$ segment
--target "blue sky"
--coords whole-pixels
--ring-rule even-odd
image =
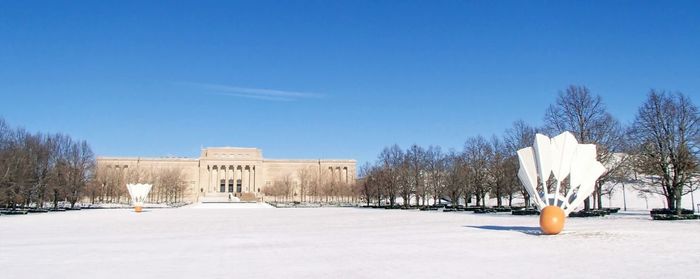
[[[611,113],[624,123],[630,122],[650,88],[683,92],[700,106],[700,1],[197,1],[0,1],[0,115],[12,124],[32,131],[63,132],[90,142],[97,155],[198,156],[200,146],[249,146],[262,148],[267,158],[354,158],[361,162],[373,160],[384,146],[397,143],[404,147],[414,143],[460,149],[468,136],[500,134],[518,118],[539,126],[547,106],[553,102],[558,92],[570,84],[585,85],[603,98]]]

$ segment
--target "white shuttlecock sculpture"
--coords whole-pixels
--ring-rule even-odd
[[[594,191],[595,181],[607,170],[596,158],[596,146],[592,144],[579,144],[574,135],[569,132],[565,132],[553,138],[540,134],[536,135],[533,147],[524,148],[517,151],[520,167],[518,175],[533,202],[541,212],[540,217],[540,226],[544,234],[557,234],[563,229],[565,217],[580,205]],[[568,176],[569,186],[562,189],[562,183]],[[553,185],[548,185],[549,177],[553,178]],[[553,187],[550,192],[549,186]]]
[[[127,184],[127,188],[132,200],[134,206],[135,212],[142,212],[142,207],[152,187],[152,184]]]

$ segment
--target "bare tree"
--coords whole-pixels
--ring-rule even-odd
[[[384,193],[388,199],[391,207],[393,207],[399,192],[400,183],[402,178],[402,173],[401,169],[404,159],[403,152],[397,144],[386,148],[380,153],[379,158],[380,164],[383,170],[380,182],[384,187]]]
[[[96,168],[94,177],[89,190],[93,196],[92,201],[96,199],[100,202],[112,202],[114,198],[118,198],[116,195],[119,185],[124,181],[121,170],[111,166],[99,165]]]
[[[385,201],[390,195],[386,194],[389,192],[387,185],[390,178],[389,170],[381,165],[375,165],[375,166],[372,172],[372,183],[374,195],[376,196],[378,206],[382,206],[382,201]]]
[[[504,142],[508,150],[508,152],[513,158],[509,160],[515,160],[510,164],[516,164],[515,169],[510,168],[511,173],[507,175],[512,176],[516,183],[517,187],[520,191],[520,193],[523,198],[526,207],[530,206],[530,198],[529,194],[525,189],[521,181],[517,177],[518,168],[519,168],[517,160],[517,150],[530,146],[533,144],[535,137],[535,129],[522,120],[519,120],[514,122],[512,127],[506,130],[505,135]]]
[[[468,175],[468,183],[470,187],[464,193],[466,201],[471,195],[469,190],[473,190],[476,197],[476,201],[477,205],[485,206],[485,197],[490,189],[491,179],[489,171],[489,163],[493,155],[493,150],[490,144],[481,136],[477,136],[468,139],[465,144],[464,151],[465,158],[469,170]]]
[[[491,142],[492,156],[489,157],[488,168],[490,176],[491,192],[497,200],[497,206],[502,207],[502,198],[509,197],[509,207],[512,202],[512,195],[515,190],[513,186],[513,174],[511,166],[513,155],[509,156],[508,150],[505,144],[497,137],[493,135]]]
[[[646,184],[644,191],[660,194],[666,197],[668,209],[681,211],[681,197],[693,189],[686,186],[698,175],[698,158],[700,151],[700,118],[697,107],[693,104],[689,98],[681,93],[670,93],[652,90],[649,94],[647,100],[640,108],[630,132],[630,140],[634,142],[636,147],[635,158],[635,165],[639,173],[647,176],[647,179],[642,179]]]
[[[149,195],[152,201],[159,203],[163,202],[168,203],[176,203],[182,200],[184,193],[187,188],[187,183],[182,168],[176,167],[168,167],[148,170],[139,175],[142,182],[153,184],[153,188]]]
[[[360,194],[365,201],[367,206],[369,207],[373,196],[373,184],[375,183],[375,179],[372,165],[367,162],[361,166],[360,165],[359,171],[360,179],[359,177],[358,182],[360,189]]]
[[[271,187],[264,187],[263,191],[265,195],[274,197],[274,199],[276,202],[278,198],[282,197],[284,201],[288,201],[291,196],[293,191],[292,186],[292,179],[290,175],[288,175],[279,180],[274,181]]]
[[[423,199],[423,204],[424,206],[428,190],[425,183],[426,155],[425,149],[415,144],[414,144],[406,151],[406,158],[408,165],[408,174],[410,177],[410,185],[409,190],[413,190],[415,192],[416,202],[416,206],[420,206],[420,200]]]
[[[592,94],[589,89],[584,86],[577,86],[571,85],[564,92],[560,92],[555,103],[551,105],[546,112],[545,117],[546,129],[553,134],[557,134],[566,131],[572,132],[581,144],[597,144],[597,159],[608,167],[608,171],[599,177],[597,183],[595,196],[600,197],[601,188],[605,181],[617,170],[617,166],[611,166],[614,154],[620,150],[620,144],[624,143],[621,125],[607,110],[600,96]],[[590,198],[587,198],[584,203],[585,209],[590,209]]]
[[[505,160],[502,167],[504,168],[504,191],[506,191],[508,199],[508,206],[512,208],[512,204],[515,194],[518,193],[522,194],[523,188],[520,183],[521,183],[518,177],[517,178],[517,173],[519,168],[519,164],[518,160],[517,155],[509,155]]]
[[[451,149],[445,157],[445,192],[449,198],[453,207],[457,207],[459,204],[459,199],[460,197],[466,189],[468,174],[469,170],[463,154],[458,153]],[[465,206],[467,202],[465,198]]]
[[[410,162],[409,158],[405,152],[401,151],[401,152],[398,158],[398,163],[394,168],[399,187],[399,191],[403,201],[403,207],[409,207],[410,203],[411,195],[415,192],[414,183],[414,177],[411,172]]]
[[[96,163],[94,154],[90,147],[86,141],[80,141],[78,142],[72,142],[68,148],[66,148],[66,154],[63,155],[67,167],[66,174],[68,182],[65,189],[65,195],[72,208],[84,195],[84,192],[89,182],[93,177]]]
[[[426,190],[431,192],[433,199],[433,205],[439,204],[444,191],[446,167],[446,158],[439,146],[429,146],[426,152],[426,166],[425,170],[427,174],[427,181]]]
[[[19,204],[27,204],[30,198],[30,188],[28,185],[32,184],[31,177],[30,157],[25,146],[27,139],[30,135],[25,131],[21,129],[12,130],[7,127],[3,136],[2,167],[2,178],[0,186],[2,191],[3,202],[8,206],[15,207]]]
[[[317,180],[315,176],[317,172],[313,167],[307,167],[298,170],[299,189],[300,201],[303,202],[307,200],[307,195],[311,192],[312,184]]]

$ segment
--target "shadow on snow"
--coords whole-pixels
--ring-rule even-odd
[[[486,230],[501,231],[513,231],[522,233],[530,235],[542,235],[541,231],[539,227],[516,226],[495,226],[492,225],[488,226],[466,226],[464,227],[473,228]]]

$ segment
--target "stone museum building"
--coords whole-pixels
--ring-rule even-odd
[[[131,170],[140,169],[145,171],[172,168],[179,168],[183,172],[185,182],[189,185],[186,191],[186,199],[194,202],[209,199],[219,199],[232,196],[240,197],[244,200],[252,200],[261,197],[264,188],[270,186],[277,181],[290,181],[294,188],[300,183],[301,175],[306,175],[308,179],[313,179],[320,183],[336,182],[345,183],[354,183],[356,176],[356,161],[347,159],[342,160],[330,159],[268,159],[263,157],[262,150],[257,148],[225,147],[210,147],[201,149],[201,154],[199,158],[164,157],[160,158],[136,157],[97,157],[97,163],[100,168],[113,168],[125,173]]]

